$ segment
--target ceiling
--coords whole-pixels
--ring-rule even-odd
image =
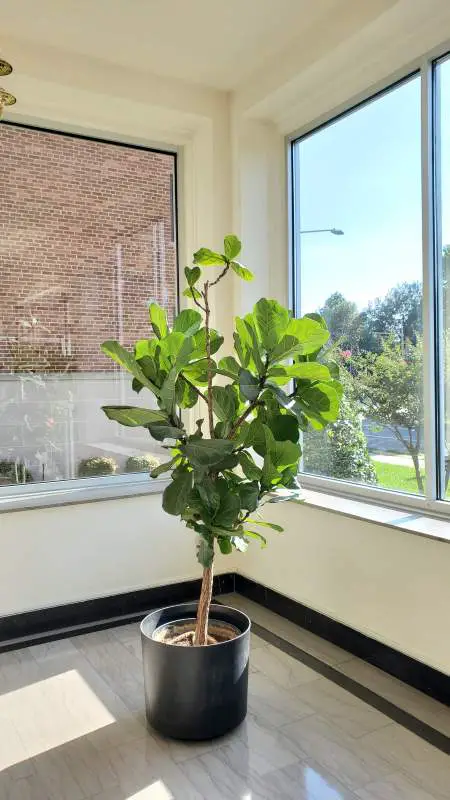
[[[0,51],[7,58],[5,44],[10,36],[30,43],[56,48],[75,55],[91,57],[157,75],[175,78],[224,90],[231,90],[265,63],[283,52],[285,47],[313,25],[326,24],[328,14],[340,6],[346,9],[358,5],[358,0],[66,0],[39,0],[37,13],[36,0],[15,0],[10,3],[3,3],[1,13]]]

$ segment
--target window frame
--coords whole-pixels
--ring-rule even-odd
[[[437,69],[440,62],[450,57],[450,42],[446,42],[399,71],[286,137],[289,271],[289,303],[294,315],[298,317],[301,307],[301,265],[299,238],[295,236],[295,218],[298,207],[298,149],[296,143],[384,95],[410,79],[419,76],[421,97],[421,186],[422,208],[422,262],[424,353],[424,449],[426,480],[425,496],[416,495],[305,473],[300,474],[301,483],[305,488],[381,505],[450,520],[450,501],[439,499],[442,486],[443,436],[442,412],[443,408],[443,385],[441,363],[442,354],[439,339],[439,323],[442,301],[439,246],[441,240],[440,231],[439,114],[439,99]]]
[[[157,493],[163,492],[168,483],[167,478],[150,479],[146,473],[125,473],[117,475],[67,479],[16,485],[0,486],[0,513],[83,502],[88,502]],[[106,138],[102,136],[81,132],[77,130],[48,127],[24,121],[2,120],[0,124],[15,128],[24,129],[84,140],[171,156],[174,160],[173,180],[170,187],[172,202],[172,219],[176,264],[176,312],[180,311],[182,306],[180,289],[181,279],[180,238],[182,241],[183,229],[179,213],[182,184],[181,176],[183,153],[181,147],[168,145],[163,147],[126,138]]]

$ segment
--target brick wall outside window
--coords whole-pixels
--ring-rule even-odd
[[[177,271],[173,216],[173,188],[175,157],[167,154],[42,131],[0,124],[0,164],[1,170],[0,219],[0,460],[25,462],[36,480],[75,477],[80,457],[148,449],[148,442],[131,435],[124,441],[116,426],[106,427],[99,408],[102,402],[133,402],[117,367],[100,352],[100,343],[109,338],[117,339],[130,350],[135,340],[151,335],[148,319],[148,301],[153,298],[166,308],[171,320],[177,307]],[[120,447],[113,447],[113,438],[120,438]]]

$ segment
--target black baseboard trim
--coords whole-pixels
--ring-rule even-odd
[[[196,600],[200,596],[201,579],[192,580],[79,602],[7,616],[0,619],[0,652],[49,641],[91,631],[103,629],[141,619],[151,609],[168,605]],[[234,592],[235,577],[233,572],[215,575],[213,591],[214,596]]]
[[[235,591],[260,605],[356,656],[446,705],[450,707],[450,677],[443,673],[360,632],[332,619],[327,616],[237,573],[235,579]]]
[[[444,704],[450,707],[450,677],[435,669],[329,617],[239,574],[225,573],[214,577],[214,596],[236,592],[371,664]],[[0,618],[0,652],[49,641],[91,631],[105,629],[141,619],[149,611],[157,607],[195,600],[199,597],[201,583],[200,578],[183,582],[74,603]]]

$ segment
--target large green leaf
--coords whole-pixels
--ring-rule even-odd
[[[212,390],[213,402],[213,411],[220,421],[229,421],[234,418],[238,405],[238,400],[234,391],[231,385],[223,387],[221,386],[214,386]]]
[[[196,266],[192,268],[185,267],[184,271],[187,282],[189,287],[193,287],[200,277],[201,271],[199,267]]]
[[[265,548],[267,545],[267,541],[265,537],[261,534],[255,531],[253,531],[247,528],[245,528],[245,536],[256,540],[260,543],[262,548]]]
[[[192,361],[201,359],[206,357],[206,328],[201,328],[193,337],[193,350],[190,357]],[[212,329],[210,330],[211,348],[211,355],[214,355],[219,349],[223,343],[224,339],[220,336],[216,330]]]
[[[261,470],[255,463],[250,455],[246,452],[241,452],[239,455],[239,462],[242,470],[245,476],[251,481],[255,480],[259,480],[261,474]]]
[[[254,274],[247,268],[238,262],[234,261],[231,261],[230,266],[233,271],[242,279],[248,282],[254,280]]]
[[[286,330],[286,335],[291,335],[298,339],[301,345],[301,353],[305,355],[314,353],[320,349],[329,339],[329,331],[322,327],[321,323],[308,317],[304,317],[299,319],[295,318],[290,320]]]
[[[220,551],[223,554],[231,554],[233,549],[233,544],[232,546],[231,538],[226,536],[218,536],[217,539]]]
[[[237,236],[233,234],[231,234],[224,237],[224,254],[227,260],[231,261],[236,258],[239,254],[242,246],[241,242]]]
[[[277,441],[272,449],[271,448],[270,454],[272,462],[278,470],[283,470],[289,467],[296,465],[301,455],[301,450],[299,445],[288,440],[284,441]]]
[[[339,411],[339,396],[335,389],[331,385],[324,383],[318,383],[311,387],[300,390],[296,396],[307,416],[318,416],[323,420],[327,422],[332,422],[337,418]]]
[[[181,471],[174,477],[169,485],[164,491],[162,504],[165,511],[172,515],[178,515],[182,513],[187,505],[192,488],[193,476],[193,472]]]
[[[236,359],[232,356],[228,356],[221,359],[218,364],[218,373],[236,380],[239,375],[240,367]]]
[[[250,343],[251,353],[257,372],[261,377],[265,372],[265,366],[262,359],[260,344],[258,337],[258,333],[255,326],[255,318],[250,314],[244,318],[244,324],[250,338]]]
[[[279,413],[268,418],[268,425],[276,441],[284,441],[288,440],[297,444],[299,437],[299,426],[296,417],[291,414],[283,414]]]
[[[256,519],[254,519],[248,518],[247,522],[250,523],[264,527],[266,527],[281,533],[284,529],[280,525]]]
[[[149,308],[150,321],[155,334],[160,340],[168,335],[168,329],[166,313],[164,309],[156,303],[152,302]]]
[[[220,526],[224,528],[232,528],[238,519],[241,507],[240,499],[239,495],[231,491],[226,481],[222,479],[217,481],[217,487],[220,494],[220,505],[215,517],[214,522],[215,526]]]
[[[220,508],[221,496],[214,483],[209,476],[205,476],[201,482],[196,485],[197,492],[202,503],[205,507],[212,520]]]
[[[183,366],[189,362],[194,348],[194,339],[181,332],[175,331],[171,331],[160,343],[162,355],[168,360],[168,364]],[[197,313],[193,311],[192,313]]]
[[[156,441],[162,441],[166,439],[174,439],[176,440],[182,438],[186,435],[184,429],[178,428],[165,422],[157,422],[148,425],[149,432]]]
[[[182,374],[179,374],[175,387],[175,392],[176,404],[185,409],[194,407],[198,400],[198,395],[195,387],[188,383],[184,378]]]
[[[160,390],[160,399],[162,404],[169,414],[173,414],[176,406],[176,393],[175,388],[179,372],[178,367],[174,366],[170,370]]]
[[[180,313],[174,320],[173,331],[181,333],[189,337],[196,333],[199,329],[202,323],[202,316],[198,311],[191,309],[183,309]]]
[[[200,292],[193,285],[192,287],[188,287],[183,290],[182,295],[191,299],[200,300],[202,299],[202,296]]]
[[[240,499],[241,508],[251,512],[255,511],[258,505],[259,497],[259,485],[257,481],[254,481],[249,483],[245,482],[241,483],[237,487]]]
[[[254,420],[251,424],[248,431],[245,443],[248,446],[252,447],[258,455],[263,456],[271,452],[275,445],[275,439],[269,427],[258,420]]]
[[[211,467],[219,463],[226,456],[231,454],[235,445],[232,441],[220,439],[196,439],[186,443],[182,449],[185,455],[194,467],[200,468],[205,467]]]
[[[171,470],[177,462],[177,456],[169,461],[161,464],[155,468],[149,473],[152,478],[156,478],[160,475]]]
[[[246,369],[242,369],[239,376],[239,385],[241,393],[247,400],[252,401],[256,400],[260,391],[260,387],[259,380]]]
[[[193,260],[195,264],[202,266],[209,266],[224,265],[226,262],[224,256],[211,250],[207,248],[201,248],[194,253]]]
[[[274,349],[271,354],[270,360],[271,364],[277,363],[295,355],[299,355],[302,351],[302,345],[298,339],[298,338],[292,335],[284,335]]]
[[[111,420],[116,421],[125,426],[132,427],[144,427],[156,422],[167,422],[167,415],[159,411],[137,407],[127,406],[103,406],[102,409],[106,415]]]
[[[289,322],[289,312],[275,300],[269,300],[265,298],[261,298],[255,305],[253,313],[256,319],[262,343],[266,350],[272,351],[281,340],[285,332]]]
[[[159,388],[151,381],[146,377],[142,369],[132,354],[128,352],[125,348],[116,341],[108,340],[101,345],[102,351],[117,363],[128,371],[144,386],[151,390],[155,395],[159,396]]]
[[[286,382],[290,379],[297,378],[297,379],[313,381],[329,381],[331,377],[329,369],[324,365],[315,361],[305,362],[296,363],[291,365],[287,365],[272,367],[268,373],[268,377],[286,378]]]

